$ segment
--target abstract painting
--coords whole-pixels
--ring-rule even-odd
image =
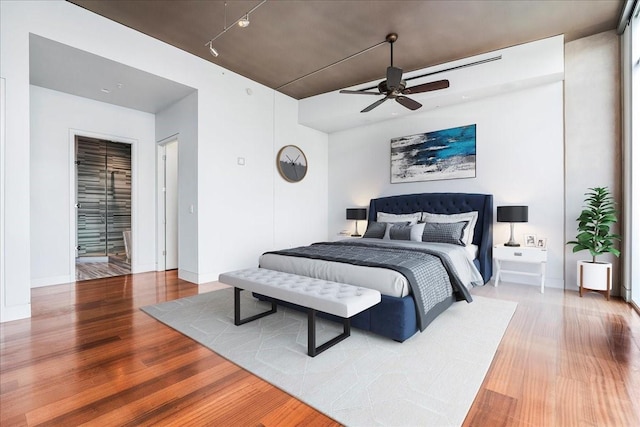
[[[465,178],[472,178],[476,176],[476,124],[395,138],[391,139],[391,183],[400,183]]]

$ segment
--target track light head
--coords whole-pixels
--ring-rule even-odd
[[[212,42],[209,42],[209,48],[210,52],[214,57],[218,57],[219,54],[217,50],[212,46]]]
[[[250,23],[248,15],[247,13],[245,16],[238,21],[238,25],[243,28],[249,27]]]

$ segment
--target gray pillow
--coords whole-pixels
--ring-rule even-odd
[[[462,222],[448,223],[425,223],[425,226],[422,237],[422,241],[426,242],[447,243],[465,246],[463,238],[465,229],[468,224],[467,220]]]
[[[412,226],[406,223],[390,223],[389,238],[392,240],[411,240],[411,232]]]
[[[363,238],[370,238],[383,239],[386,229],[386,223],[372,221],[368,223],[367,229],[364,234]]]

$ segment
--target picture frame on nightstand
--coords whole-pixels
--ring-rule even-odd
[[[536,239],[536,247],[544,249],[547,247],[547,238],[543,238],[541,237]]]
[[[524,246],[529,247],[536,247],[537,245],[537,239],[535,234],[524,234],[523,238],[524,244]]]

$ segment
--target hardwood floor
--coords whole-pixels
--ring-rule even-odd
[[[214,425],[277,426],[288,425],[333,426],[336,422],[143,313],[139,307],[212,290],[216,285],[198,286],[179,280],[174,272],[148,273],[85,281],[79,286],[74,284],[37,288],[32,291],[32,318],[0,324],[0,426],[62,425]],[[567,426],[571,425],[640,426],[640,318],[629,306],[618,300],[607,302],[600,295],[588,294],[580,299],[576,293],[548,289],[542,296],[536,287],[504,283],[498,289],[491,286],[474,289],[472,294],[518,301],[518,307],[481,389],[465,421],[466,426]]]
[[[474,289],[472,294],[517,301],[518,306],[475,401],[465,421],[464,426],[640,426],[640,317],[629,305],[616,298],[607,302],[601,294],[589,293],[580,298],[577,292],[565,292],[554,289],[546,289],[543,295],[533,286],[506,284],[497,288],[490,286]]]
[[[131,274],[131,265],[124,260],[124,257],[113,256],[109,256],[109,262],[76,262],[76,273],[75,280],[79,281],[110,277]]]

